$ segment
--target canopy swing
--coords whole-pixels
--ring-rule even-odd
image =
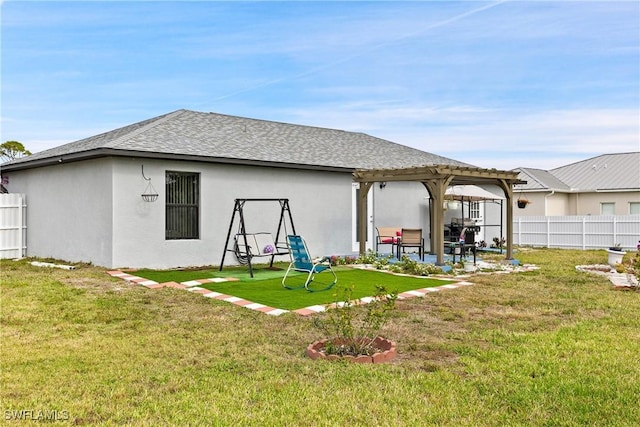
[[[286,242],[279,242],[280,234],[284,230],[284,238],[288,235],[287,226],[287,217],[291,228],[291,234],[296,234],[289,205],[289,199],[235,199],[234,208],[229,227],[225,245],[223,252],[219,270],[222,271],[226,254],[228,252],[233,252],[241,265],[248,265],[251,278],[253,275],[252,259],[255,257],[271,257],[269,267],[273,266],[275,256],[289,254],[289,250]],[[275,238],[268,232],[247,233],[244,217],[243,209],[246,202],[278,202],[281,207],[280,217]],[[232,236],[236,215],[239,220],[237,232]],[[232,241],[232,247],[230,247],[230,241]]]

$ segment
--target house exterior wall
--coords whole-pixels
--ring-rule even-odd
[[[524,209],[517,209],[516,199],[514,202],[514,217],[525,216],[534,216],[593,215],[601,215],[601,203],[615,203],[615,215],[630,215],[630,202],[640,203],[640,191],[606,192],[559,193],[557,192],[548,191],[546,192],[530,192],[515,195],[514,198],[520,197],[528,199],[532,202]]]
[[[615,215],[629,215],[629,202],[640,202],[640,191],[635,191],[633,192],[603,192],[581,193],[577,195],[578,206],[577,215],[601,215],[601,203],[615,203]]]
[[[545,193],[539,192],[533,193],[532,191],[527,193],[514,193],[512,201],[513,205],[513,213],[514,217],[523,216],[536,216],[545,215],[546,204],[545,195],[550,193],[544,192]],[[519,208],[517,202],[518,199],[527,199],[530,203],[524,208]]]
[[[428,193],[426,189],[422,184],[413,182],[388,182],[384,188],[380,188],[380,183],[375,183],[372,188],[374,200],[374,226],[398,226],[408,228],[419,228],[428,229],[429,225],[429,216]]]
[[[569,198],[567,193],[556,193],[550,192],[545,195],[545,209],[546,215],[551,216],[570,215],[570,205]]]
[[[288,198],[296,232],[306,238],[313,256],[352,254],[352,175],[347,173],[167,160],[126,157],[107,157],[11,172],[9,190],[26,194],[29,205],[27,243],[27,256],[59,259],[70,262],[88,262],[109,268],[171,268],[220,264],[236,198]],[[200,175],[199,239],[190,240],[165,240],[166,171],[193,172]],[[374,199],[374,223],[423,228],[427,243],[429,225],[427,192],[420,183],[389,183],[385,189],[375,186],[370,194]],[[275,237],[280,216],[280,205],[276,202],[246,202],[244,212],[247,232],[269,232]],[[149,184],[142,174],[142,168],[160,197],[154,202],[144,202],[141,196]],[[229,266],[238,263],[233,253],[227,251],[224,263]],[[240,218],[236,215],[232,230],[232,237],[238,230]],[[282,230],[280,240],[284,242],[284,234],[294,230]],[[270,258],[259,258],[257,262],[267,262]]]
[[[26,193],[28,206],[27,223],[27,255],[32,257],[53,258],[75,262],[92,262],[98,265],[112,265],[112,242],[111,238],[112,226],[112,173],[113,161],[108,158],[72,163],[60,163],[56,165],[21,171],[15,171],[8,174],[10,181],[7,187],[11,193]]]
[[[514,194],[513,209],[514,217],[527,216],[556,215],[566,215],[573,214],[576,208],[575,203],[574,194],[554,192],[555,191],[545,191],[541,192],[531,192]],[[525,208],[518,208],[517,201],[519,198],[531,201]]]
[[[383,227],[396,226],[402,228],[422,228],[425,241],[425,248],[429,251],[429,193],[421,183],[411,182],[387,182],[384,188],[380,188],[380,183],[375,183],[370,191],[369,197],[373,196],[374,200],[373,230],[374,242],[376,237],[375,227]]]
[[[114,169],[114,257],[111,267],[134,267],[169,268],[220,264],[236,198],[288,198],[296,232],[306,239],[313,256],[351,253],[351,173],[341,173],[180,161],[155,160],[130,158],[117,160]],[[200,238],[193,240],[165,240],[165,171],[191,172],[200,173]],[[276,202],[247,202],[243,210],[247,232],[269,232],[275,237],[280,216],[280,205]],[[147,184],[140,172],[143,163],[145,174],[159,194],[157,201],[149,203],[142,200],[141,195]],[[227,252],[224,265],[237,264],[233,253]],[[236,214],[232,235],[238,231],[239,219]],[[267,262],[270,258],[258,258],[256,262]],[[284,229],[280,240],[284,241]]]
[[[484,240],[487,245],[488,246],[492,244],[494,238],[500,239],[506,236],[506,200],[488,200],[480,202],[481,209],[484,209],[484,219],[481,232],[478,237],[476,236],[477,241]]]

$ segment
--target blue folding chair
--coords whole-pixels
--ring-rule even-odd
[[[304,288],[310,292],[327,290],[334,286],[337,281],[337,277],[331,266],[331,261],[330,257],[325,257],[312,260],[310,256],[305,240],[299,235],[288,235],[287,238],[291,260],[290,264],[282,280],[283,287],[290,289],[299,289]],[[313,289],[309,286],[313,281],[316,274],[324,271],[328,271],[332,273],[333,279],[330,284],[322,284],[326,287],[319,289]],[[291,286],[286,283],[287,277],[291,271],[307,273],[307,275],[303,285],[297,286]]]

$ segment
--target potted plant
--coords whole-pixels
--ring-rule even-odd
[[[351,300],[353,287],[344,289],[344,301],[338,301],[338,293],[336,293],[336,303],[327,310],[326,317],[322,318],[314,318],[314,324],[326,334],[327,338],[314,342],[307,347],[306,354],[313,359],[336,360],[340,359],[363,363],[381,363],[392,359],[397,355],[395,343],[379,335],[381,329],[386,323],[397,299],[397,290],[389,294],[383,286],[377,286],[375,295],[370,302],[360,309],[355,307],[356,303]]]
[[[618,243],[608,249],[607,248],[608,258],[608,264],[611,266],[616,266],[616,264],[622,263],[623,258],[626,253],[622,248],[620,243]]]
[[[531,203],[528,199],[520,198],[517,199],[517,204],[518,208],[523,209],[530,203]]]
[[[610,247],[609,246],[609,250],[614,251],[619,251],[617,252],[623,251],[622,247],[620,243],[616,243],[614,246]]]
[[[475,272],[476,267],[474,263],[463,258],[461,259],[460,259],[459,263],[462,267],[464,271],[470,273]]]
[[[469,262],[465,261],[464,266],[464,271],[467,272],[475,272],[476,268],[476,266],[473,262]]]

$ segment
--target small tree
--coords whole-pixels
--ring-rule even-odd
[[[353,286],[344,288],[343,293],[344,301],[340,301],[339,292],[335,292],[336,301],[333,307],[328,309],[327,317],[323,319],[314,318],[314,324],[327,334],[329,339],[325,344],[324,349],[327,354],[359,356],[360,355],[373,355],[376,351],[375,342],[382,327],[386,324],[393,309],[398,295],[397,290],[387,294],[385,287],[377,285],[375,294],[370,302],[363,307],[356,309],[357,302],[352,300]]]
[[[17,159],[23,157],[33,154],[25,148],[23,144],[17,141],[6,141],[0,145],[0,158],[4,161],[9,161]]]

